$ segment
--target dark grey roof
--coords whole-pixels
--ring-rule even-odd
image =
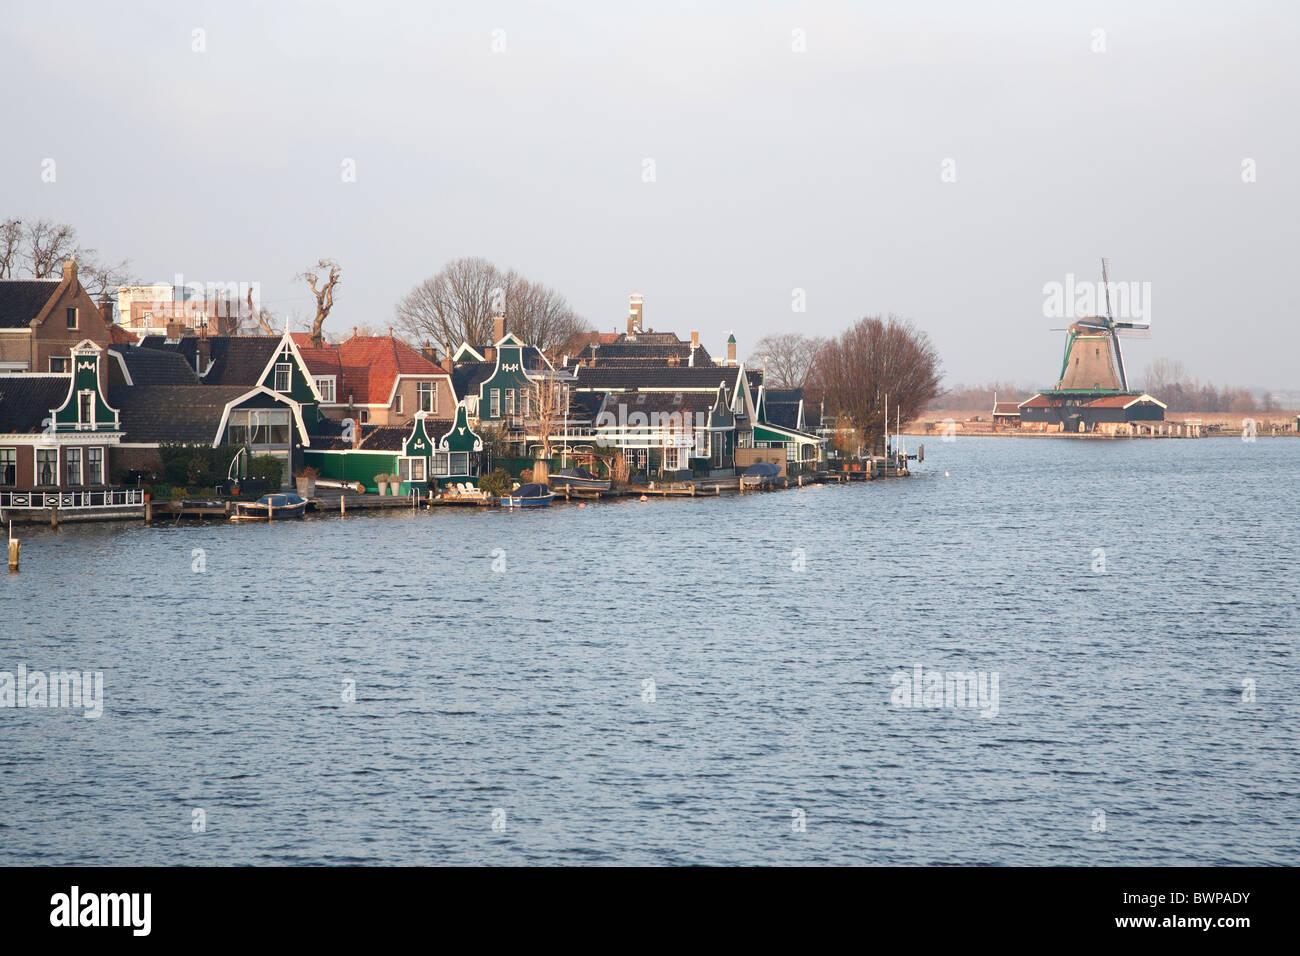
[[[0,280],[0,328],[23,328],[29,326],[44,307],[60,283],[59,279],[26,279],[22,280]]]
[[[70,375],[43,375],[19,373],[0,376],[0,433],[25,433],[41,431],[45,420],[53,409],[61,407],[67,397],[70,385]]]
[[[599,414],[605,402],[605,393],[595,392],[570,392],[568,418],[572,422],[587,422],[594,421]]]
[[[710,388],[715,389],[724,382],[729,390],[735,387],[739,367],[729,366],[694,367],[686,366],[662,366],[641,364],[637,366],[586,366],[576,369],[577,379],[575,387],[581,389],[606,389],[611,390],[688,388],[697,389]]]
[[[797,429],[799,403],[773,402],[765,400],[765,418],[768,423],[787,429]]]
[[[136,386],[169,385],[198,385],[200,382],[192,367],[179,352],[123,344],[110,346],[110,351],[120,355],[130,375],[132,384]],[[117,360],[109,364],[110,374],[121,371],[113,368]]]
[[[241,385],[247,387],[260,384],[262,373],[280,345],[281,337],[272,335],[260,336],[249,335],[231,336],[208,336],[211,368],[199,378],[204,385],[223,386]],[[168,341],[165,336],[149,335],[141,339],[140,347],[173,352],[182,355],[191,368],[195,367],[195,357],[198,349],[199,335],[186,335],[175,341]]]
[[[619,419],[623,418],[618,407],[626,404],[628,415],[639,411],[648,415],[652,413],[707,414],[718,401],[717,392],[634,391],[608,393],[605,410]]]
[[[767,401],[782,403],[793,403],[797,404],[803,397],[803,388],[786,388],[768,387],[764,389],[764,394]]]
[[[229,402],[248,391],[246,387],[197,385],[179,386],[160,385],[136,387],[116,386],[109,389],[109,404],[118,409],[125,440],[129,442],[164,442],[211,443],[215,438],[225,407]]]
[[[469,394],[477,395],[479,385],[493,374],[495,367],[495,362],[464,362],[454,366],[451,376],[454,390],[458,400],[462,400]]]

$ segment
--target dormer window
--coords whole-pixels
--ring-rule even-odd
[[[275,376],[275,383],[274,390],[278,392],[285,393],[289,392],[291,387],[292,371],[292,365],[287,363],[276,364],[274,372]]]

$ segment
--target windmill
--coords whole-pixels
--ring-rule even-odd
[[[1150,338],[1149,323],[1114,319],[1108,276],[1108,258],[1101,259],[1103,287],[1106,309],[1105,315],[1081,317],[1066,330],[1069,334],[1060,378],[1063,384],[1069,379],[1073,379],[1072,385],[1080,385],[1085,380],[1112,378],[1121,392],[1129,392],[1120,338]],[[1081,339],[1105,341],[1108,351],[1113,351],[1114,363],[1108,374],[1097,368],[1097,362],[1088,362],[1078,375],[1071,374],[1070,357],[1075,354],[1075,367],[1079,367],[1081,352],[1076,352],[1076,346],[1086,345]],[[1097,387],[1109,388],[1097,381]],[[1110,366],[1108,361],[1100,364]]]

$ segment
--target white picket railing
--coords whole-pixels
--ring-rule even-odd
[[[140,488],[108,489],[77,491],[0,491],[0,509],[36,509],[83,510],[139,506],[144,505],[144,491]]]

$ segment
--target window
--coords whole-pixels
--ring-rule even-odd
[[[82,484],[82,449],[70,447],[66,449],[65,457],[66,475],[66,485],[73,486]]]
[[[677,470],[684,467],[682,461],[681,448],[674,446],[664,448],[663,461],[663,466],[665,470]]]
[[[58,474],[58,449],[37,449],[35,462],[36,484],[43,486],[53,486],[57,484]]]
[[[500,390],[496,388],[489,390],[490,406],[490,418],[494,419],[500,417]]]
[[[12,486],[16,483],[17,448],[0,448],[0,486]]]
[[[335,400],[335,378],[331,376],[329,377],[315,377],[315,384],[319,393],[320,393],[322,402],[327,403],[333,403]]]
[[[292,374],[292,365],[287,363],[280,363],[275,366],[275,383],[274,390],[278,392],[285,393],[289,392],[291,388]]]
[[[50,357],[49,364],[51,373],[66,373],[70,372],[70,357],[66,356],[60,357]]]
[[[434,476],[446,476],[450,474],[449,469],[449,456],[447,452],[434,453],[432,460],[432,472]]]
[[[526,419],[530,414],[530,394],[526,389],[520,392],[521,412]]]
[[[639,469],[643,470],[647,467],[648,459],[648,453],[647,449],[642,449],[628,448],[623,450],[622,454],[626,461],[635,469]]]
[[[103,455],[105,451],[101,448],[90,448],[86,449],[87,457],[87,485],[104,485]]]
[[[465,452],[452,452],[450,455],[450,474],[459,476],[470,475],[469,466],[469,453]]]
[[[396,414],[400,415],[403,414],[403,398],[400,394],[395,397],[394,407]]]
[[[363,408],[358,411],[358,420],[360,424],[368,424],[370,420],[369,409]]]
[[[505,389],[506,413],[508,415],[513,415],[515,412],[515,389]]]
[[[400,457],[398,463],[398,474],[403,482],[424,482],[426,478],[426,459],[422,457]]]
[[[437,394],[435,382],[418,382],[417,389],[418,407],[421,412],[432,413],[437,413]]]
[[[94,426],[94,415],[93,394],[89,391],[83,391],[79,393],[78,420],[79,424]]]
[[[271,445],[286,445],[290,443],[291,435],[289,418],[290,414],[287,410],[255,410],[233,411],[227,424],[227,443],[258,446]]]
[[[698,429],[695,433],[695,449],[694,456],[698,458],[704,458],[708,456],[707,443],[708,432],[703,429]]]
[[[66,325],[67,329],[74,330],[78,328],[78,310],[74,307],[68,307],[66,310]]]

